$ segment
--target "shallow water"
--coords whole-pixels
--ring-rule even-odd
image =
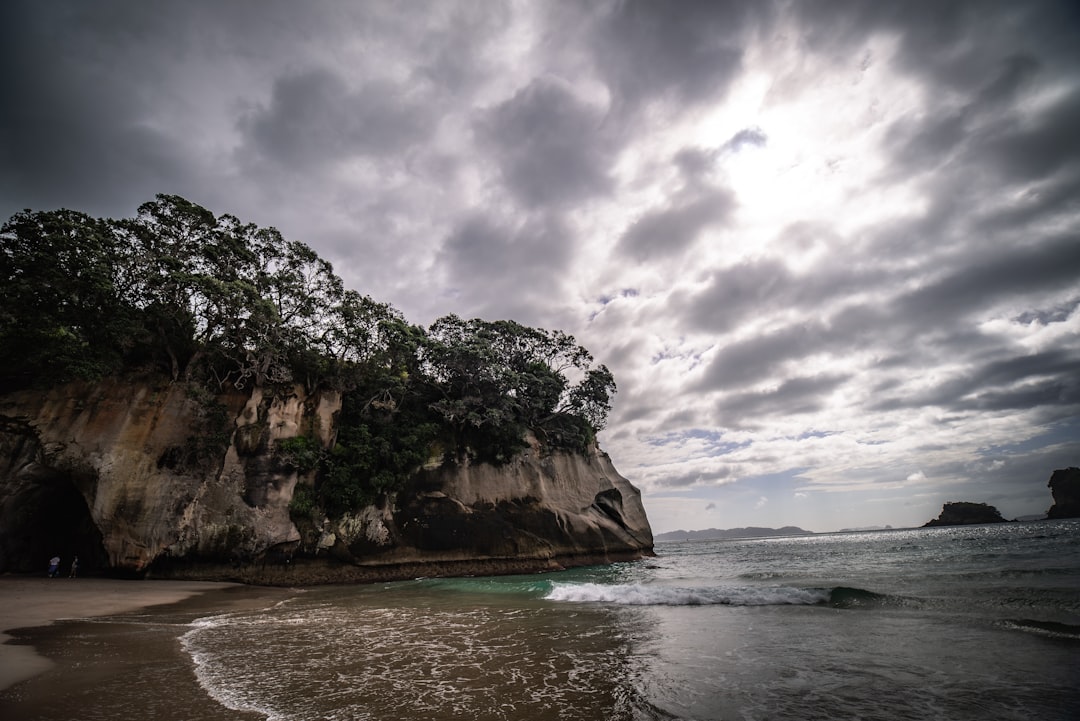
[[[257,711],[271,719],[1073,719],[1080,707],[1080,523],[1058,522],[661,545],[655,560],[535,576],[417,581],[376,586],[313,589],[263,612],[223,615],[199,620],[182,639],[205,689],[230,708]]]

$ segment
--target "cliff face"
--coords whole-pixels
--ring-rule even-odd
[[[80,556],[84,570],[197,578],[226,578],[265,583],[294,583],[405,578],[417,575],[515,572],[641,557],[652,552],[652,535],[637,490],[616,472],[606,454],[594,448],[588,456],[545,452],[536,443],[506,466],[432,464],[416,473],[408,489],[342,519],[313,518],[296,526],[288,510],[297,484],[315,480],[280,464],[273,452],[276,440],[304,435],[329,448],[341,399],[335,392],[306,395],[301,387],[271,396],[259,391],[210,397],[185,386],[148,380],[114,380],[91,384],[72,384],[42,392],[16,392],[0,398],[0,571],[39,571],[51,556]]]
[[[1080,468],[1071,467],[1066,469],[1060,469],[1053,472],[1048,484],[1051,490],[1054,503],[1047,513],[1047,519],[1070,518],[1080,517]]]

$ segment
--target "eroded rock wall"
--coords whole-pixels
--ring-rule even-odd
[[[249,557],[275,545],[299,540],[287,510],[296,477],[273,467],[266,441],[292,432],[305,422],[303,406],[311,401],[301,391],[267,400],[258,392],[249,397],[237,393],[210,396],[182,384],[129,379],[64,385],[45,392],[17,392],[0,399],[0,417],[6,418],[4,449],[20,446],[22,454],[6,453],[4,476],[0,484],[0,514],[19,507],[27,518],[22,527],[63,536],[53,517],[32,497],[44,478],[56,489],[74,488],[85,502],[88,518],[101,537],[101,557],[83,565],[138,575],[161,557],[198,557],[217,559]],[[0,545],[12,550],[4,555],[5,570],[29,570],[26,563],[39,564],[39,559],[24,560],[12,532],[0,530]],[[64,556],[74,552],[63,546],[52,551]],[[318,397],[313,406],[323,409],[327,400]]]
[[[85,570],[282,583],[372,580],[427,575],[522,572],[635,558],[651,554],[653,539],[638,492],[597,447],[587,455],[545,451],[533,438],[528,450],[506,465],[434,462],[419,471],[406,489],[342,519],[321,518],[302,535],[288,511],[297,484],[315,481],[280,463],[273,452],[277,440],[304,435],[330,449],[341,399],[334,391],[308,395],[302,388],[217,395],[156,379],[123,379],[6,394],[0,402],[0,571],[34,571],[52,555],[80,555]]]

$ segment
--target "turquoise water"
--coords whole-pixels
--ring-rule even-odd
[[[655,560],[531,576],[420,580],[389,584],[308,589],[264,611],[216,615],[197,620],[180,640],[205,691],[231,709],[258,712],[270,720],[343,719],[954,719],[1074,719],[1080,717],[1080,521],[1061,521],[748,540],[659,544]]]

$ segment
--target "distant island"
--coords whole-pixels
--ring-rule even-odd
[[[879,524],[874,526],[866,526],[840,529],[839,532],[843,533],[848,532],[861,532],[887,530],[893,530],[893,526],[889,525],[880,526]]]
[[[922,527],[948,526],[1007,522],[995,507],[984,503],[964,502],[950,502],[944,504],[943,509],[939,517],[929,521]]]
[[[748,527],[729,529],[718,529],[714,528],[690,531],[680,530],[658,534],[654,536],[654,541],[659,542],[738,539],[743,538],[756,538],[780,536],[807,535],[814,535],[813,532],[792,526],[786,526],[778,529],[759,527]]]

